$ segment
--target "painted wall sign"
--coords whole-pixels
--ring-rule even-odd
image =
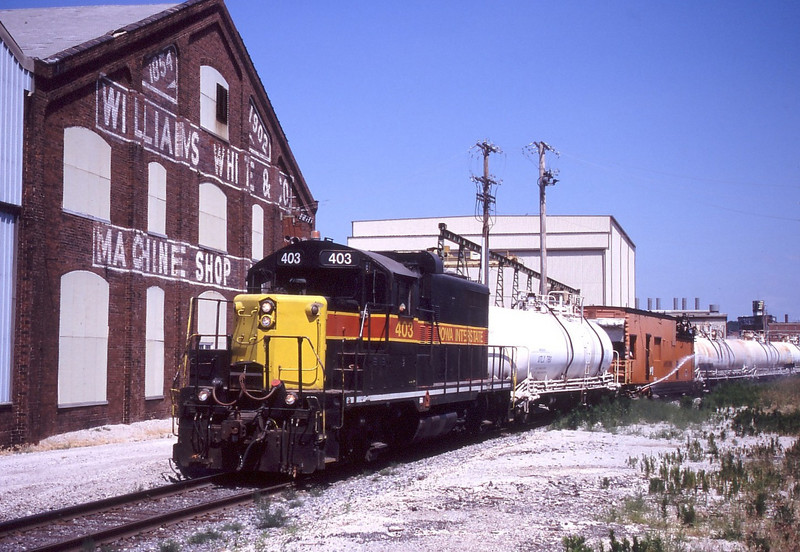
[[[146,60],[145,65],[145,69],[142,80],[142,87],[154,94],[169,101],[174,104],[178,104],[178,58],[176,50],[174,46],[169,46]]]
[[[270,163],[270,158],[264,155],[264,144],[268,145],[269,137],[255,129],[251,119],[250,127],[257,141],[259,135],[268,142],[260,144],[258,152],[241,150],[225,142],[186,119],[177,115],[139,92],[127,88],[105,77],[100,77],[97,82],[96,97],[96,130],[116,139],[137,144],[165,160],[187,166],[209,180],[247,193],[265,203],[276,206],[285,213],[301,217],[307,222],[313,222],[313,218],[297,205],[291,177]],[[264,126],[258,114],[254,111],[258,126]]]
[[[92,245],[92,266],[122,272],[135,273],[146,276],[233,291],[239,290],[253,261],[209,250],[182,242],[152,235],[140,230],[124,228],[98,221],[94,223]]]
[[[252,99],[251,98],[249,105],[248,121],[250,126],[249,131],[249,145],[251,153],[263,158],[268,163],[271,159],[271,138]]]

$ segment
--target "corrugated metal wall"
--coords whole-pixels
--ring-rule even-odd
[[[16,207],[21,206],[22,196],[24,107],[26,92],[32,89],[32,76],[20,64],[4,42],[0,41],[0,403],[11,402],[12,352],[14,325],[14,291],[16,244]]]
[[[25,93],[33,87],[30,73],[23,69],[6,45],[0,41],[0,202],[15,205],[21,205],[22,189],[21,183],[22,177],[23,123]]]

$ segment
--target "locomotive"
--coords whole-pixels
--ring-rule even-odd
[[[323,469],[328,462],[373,456],[389,446],[400,446],[447,433],[457,426],[476,428],[486,420],[497,420],[506,414],[513,383],[488,361],[488,288],[444,272],[441,259],[429,252],[384,254],[362,251],[328,241],[311,240],[293,243],[258,262],[247,273],[247,293],[236,296],[232,304],[235,318],[232,335],[210,341],[223,344],[215,348],[201,348],[205,336],[194,334],[189,342],[177,403],[178,439],[172,454],[182,471],[240,470],[297,474]]]
[[[215,305],[218,320],[229,307],[233,314],[232,332],[217,330],[212,336],[196,331],[198,303],[192,305],[185,358],[172,387],[178,438],[173,450],[173,461],[187,476],[212,471],[248,471],[297,475],[323,470],[330,463],[373,458],[386,448],[407,446],[456,431],[477,431],[528,416],[537,404],[549,405],[591,400],[615,388],[608,370],[613,352],[604,332],[583,318],[579,303],[563,296],[529,297],[519,303],[517,310],[490,308],[488,287],[445,270],[442,258],[431,252],[368,252],[325,240],[294,241],[252,266],[247,275],[247,292]]]

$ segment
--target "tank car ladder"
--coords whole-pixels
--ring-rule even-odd
[[[585,368],[580,393],[580,401],[582,406],[586,406],[587,402],[588,388],[588,383],[589,373],[591,366],[591,360],[589,354],[589,344],[584,337],[583,344],[584,350]]]

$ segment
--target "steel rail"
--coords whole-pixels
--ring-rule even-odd
[[[166,524],[171,524],[236,505],[245,503],[264,493],[273,494],[281,490],[291,487],[292,483],[284,483],[254,490],[250,490],[209,502],[195,505],[146,518],[64,540],[30,549],[26,552],[48,552],[82,550],[87,542],[97,545],[113,542],[119,539],[136,535]]]
[[[226,475],[222,474],[182,481],[172,484],[90,502],[43,512],[20,518],[0,522],[0,538],[8,535],[33,529],[57,521],[90,515],[114,507],[151,498],[163,497],[178,493],[188,489],[199,488],[217,483],[225,479]]]

